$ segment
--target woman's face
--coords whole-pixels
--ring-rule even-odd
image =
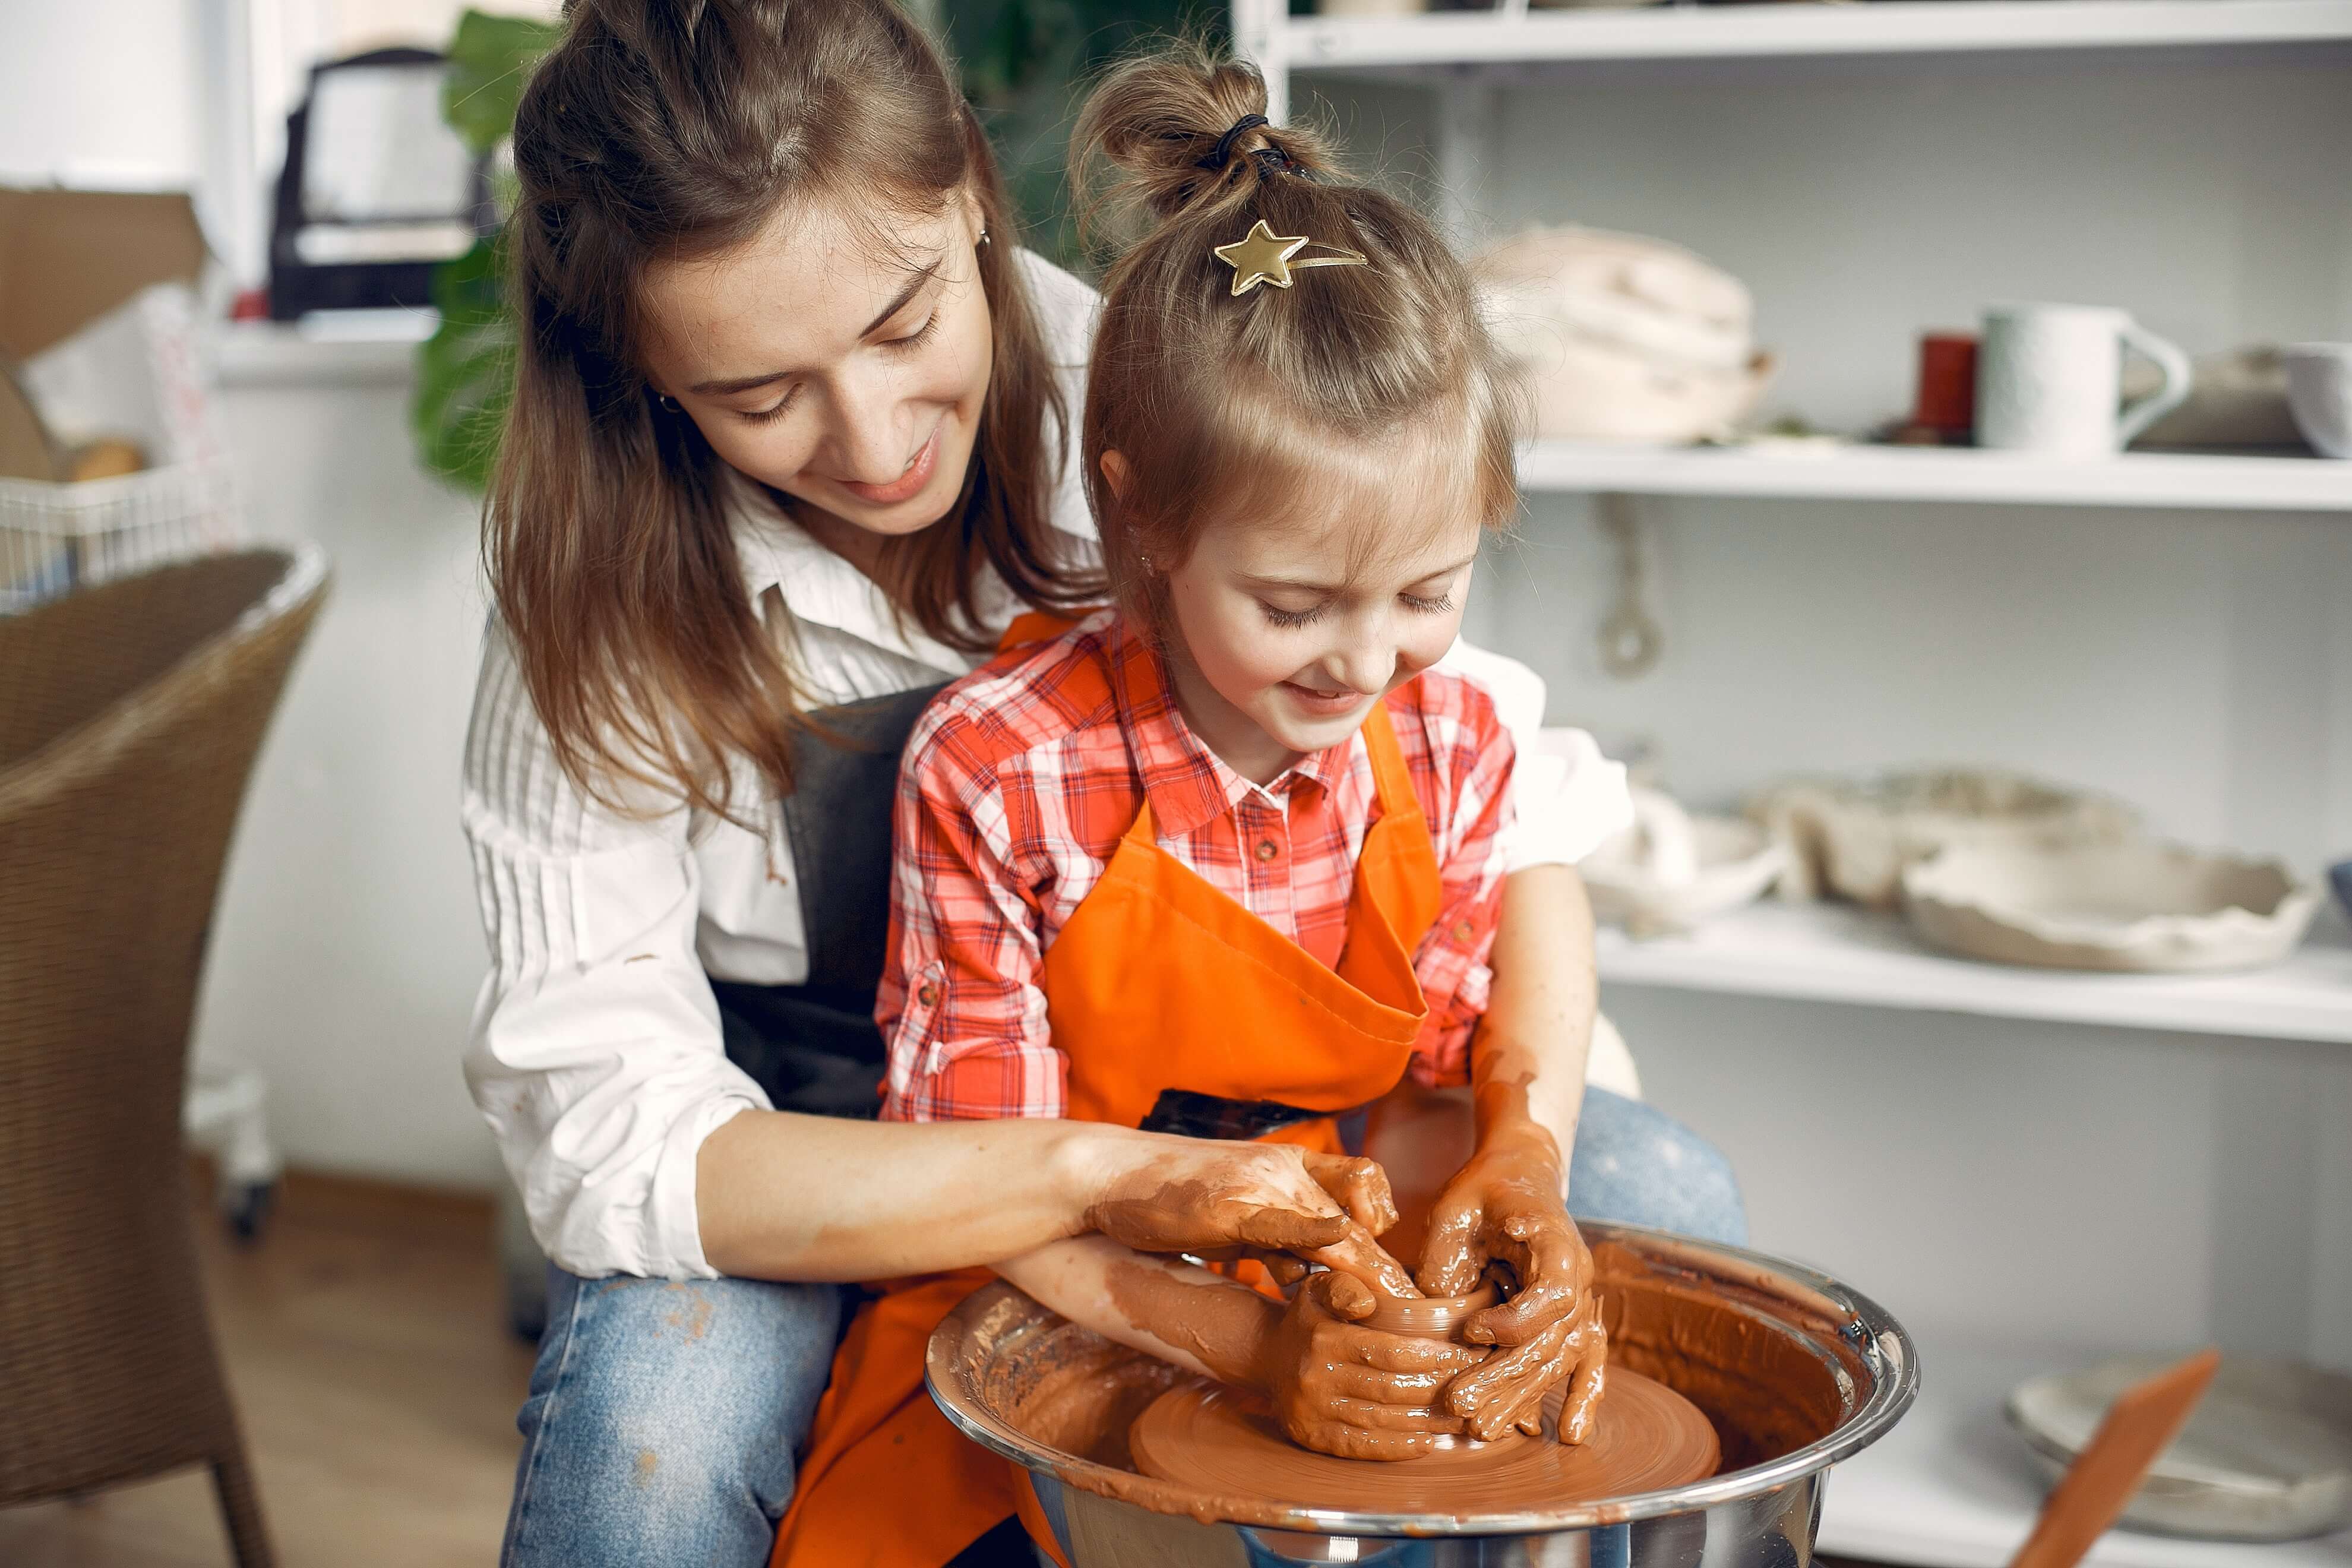
[[[991,316],[975,255],[982,230],[977,203],[959,193],[929,217],[844,216],[822,205],[782,211],[754,239],[715,257],[654,266],[645,279],[647,376],[656,391],[676,399],[721,458],[748,476],[876,535],[907,535],[940,519],[961,493],[992,367]]]

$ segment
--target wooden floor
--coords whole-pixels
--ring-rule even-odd
[[[268,1522],[285,1568],[481,1567],[496,1562],[519,1441],[513,1425],[533,1355],[505,1329],[488,1202],[290,1176],[266,1237],[249,1249],[230,1245],[209,1213],[198,1218],[215,1323],[254,1455]],[[11,1568],[210,1568],[231,1562],[207,1479],[193,1471],[81,1500],[0,1511],[0,1562]]]

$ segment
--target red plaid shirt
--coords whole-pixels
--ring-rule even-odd
[[[1377,805],[1370,759],[1361,735],[1307,758],[1263,788],[1240,776],[1196,739],[1178,711],[1157,655],[1106,611],[1054,642],[1003,657],[950,688],[919,720],[904,755],[896,815],[892,923],[877,1016],[889,1050],[884,1118],[914,1121],[1060,1116],[1066,1111],[1067,1060],[1051,1041],[1041,977],[1045,952],[1098,879],[1137,813],[1139,770],[1161,848],[1328,964],[1338,962],[1357,858]],[[1439,915],[1415,952],[1415,968],[1430,1009],[1411,1069],[1425,1084],[1465,1081],[1469,1034],[1486,1004],[1514,747],[1486,694],[1456,674],[1430,669],[1387,698],[1391,718],[1432,835],[1444,888]],[[1072,677],[1098,657],[1108,661],[1112,696]],[[1140,661],[1136,702],[1129,706],[1127,667]]]

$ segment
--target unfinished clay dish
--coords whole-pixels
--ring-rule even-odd
[[[2210,1539],[2268,1542],[2309,1538],[2352,1523],[2352,1378],[2294,1362],[2227,1357],[2178,1437],[2158,1456],[2122,1519],[2142,1529]],[[2137,1357],[2028,1381],[2010,1394],[2004,1412],[2053,1482],[2085,1445],[2122,1390],[2165,1364],[2162,1357]]]
[[[1474,1313],[1497,1304],[1504,1297],[1496,1283],[1491,1277],[1468,1295],[1447,1298],[1404,1298],[1379,1295],[1372,1313],[1362,1321],[1365,1327],[1423,1339],[1458,1340],[1462,1324]]]
[[[1790,850],[1757,823],[1734,818],[1689,815],[1673,799],[1656,791],[1634,789],[1635,825],[1601,845],[1579,865],[1597,912],[1623,925],[1632,936],[1645,937],[1687,931],[1712,916],[1753,901],[1771,887],[1789,865]]]
[[[1791,862],[1779,884],[1784,897],[1801,900],[1833,895],[1892,911],[1900,904],[1906,867],[1954,847],[2031,847],[2082,842],[2118,842],[2133,830],[2137,816],[2119,802],[2000,770],[1953,768],[1897,772],[1863,779],[1796,779],[1773,787],[1750,801],[1746,813],[1790,847]]]
[[[2294,880],[2284,866],[2142,840],[2042,848],[1980,845],[1950,849],[1906,871],[1904,885],[1912,924],[1930,942],[1973,958],[2032,966],[2122,972],[2175,972],[2243,969],[2277,962],[2299,942],[2320,904],[2318,889]]]

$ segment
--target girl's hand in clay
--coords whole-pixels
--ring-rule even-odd
[[[1112,1170],[1084,1215],[1085,1226],[1139,1251],[1204,1257],[1292,1255],[1364,1279],[1391,1293],[1417,1294],[1405,1269],[1377,1245],[1375,1233],[1395,1224],[1396,1211],[1384,1173],[1369,1160],[1311,1153],[1292,1146],[1138,1134],[1150,1141],[1141,1157]]]
[[[1539,1432],[1541,1396],[1564,1379],[1576,1378],[1559,1426],[1562,1442],[1582,1442],[1601,1392],[1605,1339],[1589,1288],[1592,1259],[1564,1205],[1558,1146],[1549,1132],[1530,1120],[1513,1119],[1492,1128],[1434,1206],[1418,1279],[1430,1296],[1468,1294],[1491,1260],[1508,1264],[1519,1287],[1508,1301],[1471,1316],[1462,1332],[1471,1343],[1504,1346],[1507,1353],[1496,1356],[1447,1391],[1446,1407],[1470,1420],[1473,1435],[1488,1439],[1517,1426],[1531,1435]]]
[[[1554,1322],[1532,1339],[1496,1353],[1451,1384],[1444,1395],[1444,1406],[1467,1419],[1471,1435],[1488,1441],[1515,1428],[1530,1436],[1541,1436],[1543,1397],[1564,1380],[1570,1384],[1560,1412],[1558,1439],[1563,1444],[1579,1445],[1588,1439],[1605,1384],[1607,1337],[1595,1298],[1587,1295],[1577,1311]]]
[[[1375,1309],[1374,1298],[1365,1286],[1347,1274],[1327,1271],[1309,1277],[1297,1290],[1265,1345],[1255,1380],[1267,1394],[1286,1434],[1301,1446],[1347,1458],[1390,1460],[1408,1458],[1436,1451],[1438,1438],[1465,1432],[1465,1419],[1435,1407],[1445,1389],[1486,1352],[1443,1342],[1412,1339],[1357,1326]]]

